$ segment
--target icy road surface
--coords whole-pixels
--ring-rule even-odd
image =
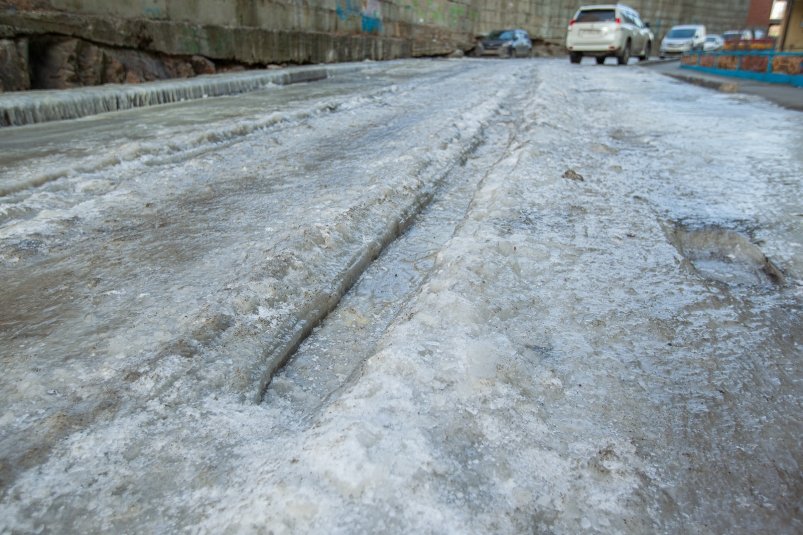
[[[638,68],[573,66],[564,61],[393,61],[322,82],[45,125],[0,130],[0,320],[3,373],[0,385],[0,531],[157,532],[165,531],[310,533],[731,532],[799,533],[803,528],[801,365],[803,116],[750,97],[709,92]]]

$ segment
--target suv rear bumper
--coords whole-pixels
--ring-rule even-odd
[[[567,50],[571,53],[581,53],[585,56],[611,56],[618,55],[623,50],[622,46],[613,43],[607,46],[591,45],[581,45],[567,46]]]

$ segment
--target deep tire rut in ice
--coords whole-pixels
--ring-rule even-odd
[[[431,201],[411,223],[410,228],[393,241],[365,271],[337,305],[287,359],[286,364],[274,374],[263,395],[263,403],[280,405],[300,421],[306,421],[334,399],[339,392],[358,379],[365,360],[373,354],[384,332],[404,311],[406,303],[412,299],[429,277],[439,251],[462,223],[463,217],[474,202],[474,194],[489,172],[510,156],[519,125],[513,118],[521,113],[521,97],[507,100],[500,110],[500,119],[487,127],[473,148],[446,174]]]

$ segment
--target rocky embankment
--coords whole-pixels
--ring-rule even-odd
[[[139,37],[125,25],[116,29],[124,34],[117,43],[107,35],[114,25],[98,18],[53,10],[49,4],[35,0],[0,0],[0,74],[0,92],[40,89],[63,89],[112,83],[138,83],[157,80],[192,77],[197,75],[244,70],[248,64],[231,59],[209,58],[201,54],[172,54],[163,52],[147,45],[151,39],[146,33]],[[92,30],[100,24],[101,28],[96,28],[99,39],[92,39]],[[85,28],[85,36],[75,29]]]
[[[187,78],[198,75],[235,70],[243,70],[244,66],[230,63],[218,64],[203,56],[173,56],[139,50],[109,47],[92,43],[81,39],[56,35],[35,35],[0,39],[0,91],[17,91],[33,89],[62,89],[111,83],[134,83],[175,78]]]

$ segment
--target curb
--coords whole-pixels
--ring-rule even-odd
[[[676,73],[661,73],[667,76],[692,84],[728,93],[734,93],[740,91],[740,86],[739,82],[723,81]]]
[[[657,65],[674,62],[675,61],[679,61],[679,58],[663,58],[663,59],[656,57],[651,58],[653,59],[648,59],[644,61],[641,61],[636,64],[639,66],[648,66]]]

